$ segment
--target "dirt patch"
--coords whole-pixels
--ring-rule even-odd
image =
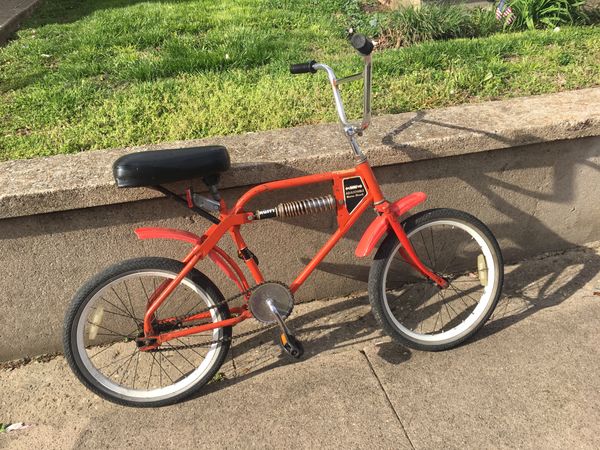
[[[58,353],[53,354],[46,354],[37,356],[32,358],[28,357],[16,360],[0,362],[0,370],[13,370],[27,365],[33,362],[38,362],[43,363],[51,361],[61,355]]]

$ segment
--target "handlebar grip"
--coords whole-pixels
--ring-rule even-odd
[[[365,56],[370,55],[374,48],[373,42],[365,36],[361,34],[353,34],[350,40],[352,46],[360,53]]]
[[[317,72],[317,70],[313,67],[316,63],[317,62],[313,60],[306,63],[294,64],[293,63],[290,67],[290,72],[293,74],[314,73],[313,74]]]

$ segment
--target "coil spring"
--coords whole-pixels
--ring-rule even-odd
[[[324,212],[335,208],[335,198],[331,195],[307,199],[278,204],[276,208],[278,217],[293,217],[308,214]]]

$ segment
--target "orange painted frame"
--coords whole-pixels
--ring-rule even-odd
[[[317,174],[265,183],[254,187],[241,196],[232,209],[228,211],[224,202],[221,203],[220,223],[212,225],[184,259],[185,266],[175,279],[160,288],[153,294],[144,318],[144,333],[147,339],[154,339],[153,343],[140,350],[147,350],[158,347],[163,342],[187,335],[236,324],[252,316],[246,305],[235,310],[238,316],[230,319],[160,334],[155,336],[152,324],[155,312],[197,263],[211,252],[226,232],[229,232],[239,251],[248,248],[240,232],[241,225],[253,222],[255,218],[253,213],[244,211],[244,206],[253,198],[266,192],[331,181],[337,203],[338,217],[338,228],[291,284],[290,291],[294,294],[331,250],[370,206],[374,206],[375,210],[385,217],[390,227],[398,236],[404,248],[403,255],[415,268],[441,286],[445,287],[446,282],[424,266],[412,248],[389,203],[383,197],[379,185],[369,164],[365,161],[359,164],[354,169]],[[366,194],[352,211],[348,213],[344,210],[342,179],[360,176],[366,188]],[[264,278],[253,257],[244,260],[252,276],[257,284],[264,282]],[[199,314],[186,319],[190,321],[204,318],[206,314]],[[249,285],[241,272],[236,271],[243,285]],[[165,319],[160,322],[170,321]]]

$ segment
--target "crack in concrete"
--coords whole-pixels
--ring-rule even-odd
[[[386,400],[390,408],[394,414],[398,421],[402,430],[412,449],[417,450],[413,443],[398,413],[394,407],[385,389],[365,351],[363,350],[358,351],[363,355],[371,371],[383,393]]]

